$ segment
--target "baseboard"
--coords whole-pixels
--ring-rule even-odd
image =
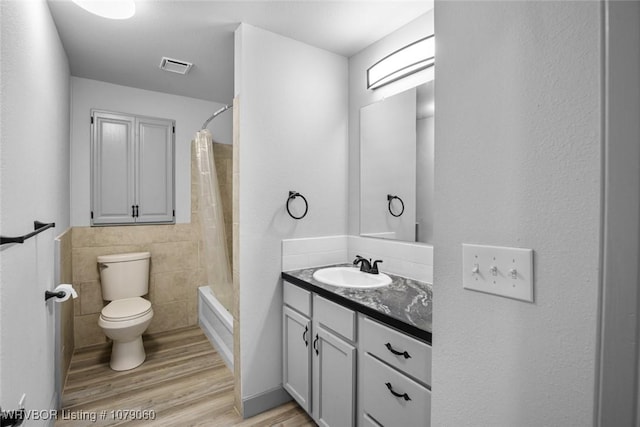
[[[291,396],[280,386],[277,388],[243,399],[243,418],[249,418],[263,412],[274,408],[292,400]]]

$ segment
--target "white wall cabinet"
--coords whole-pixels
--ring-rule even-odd
[[[93,110],[91,118],[92,122],[92,192],[91,221],[92,225],[148,223],[173,223],[175,218],[174,187],[174,146],[175,122],[171,120],[152,118]]]
[[[300,405],[306,411],[311,415],[318,425],[328,427],[346,427],[355,425],[356,394],[355,396],[357,355],[355,345],[344,335],[355,336],[355,323],[346,319],[355,319],[354,312],[298,287],[284,282],[283,332],[283,386]]]

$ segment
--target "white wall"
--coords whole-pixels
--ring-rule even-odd
[[[213,112],[221,108],[224,104],[180,96],[144,90],[76,77],[72,77],[71,148],[71,222],[72,226],[90,226],[91,195],[90,184],[90,112],[91,108],[176,120],[175,151],[175,179],[176,223],[189,223],[191,216],[191,191],[190,186],[191,142],[196,132],[201,129],[202,125]],[[229,110],[211,122],[208,127],[211,131],[215,142],[232,144],[232,116]]]
[[[281,239],[346,234],[347,172],[348,71],[346,58],[243,23],[236,32],[236,95],[240,97],[239,128],[240,209],[239,213],[241,365],[242,371],[242,395],[245,399],[281,387]],[[300,191],[309,201],[309,212],[304,219],[297,221],[288,216],[284,207],[290,190]]]
[[[46,231],[22,244],[3,245],[0,249],[0,405],[4,410],[15,409],[22,393],[27,393],[26,409],[49,409],[55,404],[54,375],[54,310],[51,302],[44,304],[44,292],[54,286],[54,237],[68,229],[69,222],[69,69],[67,60],[46,3],[42,0],[29,2],[15,1],[0,1],[0,16],[1,61],[0,70],[1,91],[0,104],[0,229],[2,235],[17,236],[33,231],[33,220],[56,223],[55,229]],[[43,421],[27,421],[29,425],[46,425]]]
[[[434,245],[434,328],[432,426],[534,426],[547,425],[584,426],[593,424],[598,303],[601,163],[601,6],[599,2],[461,2],[435,1],[435,23],[438,49],[435,130],[436,185]],[[525,303],[462,289],[462,242],[534,248],[535,304]]]
[[[349,58],[349,169],[349,205],[348,230],[350,235],[360,235],[360,108],[385,98],[417,86],[427,81],[433,74],[433,67],[375,90],[367,90],[366,85],[366,70],[377,61],[394,51],[410,43],[427,36],[433,34],[433,11],[430,11],[356,54]]]

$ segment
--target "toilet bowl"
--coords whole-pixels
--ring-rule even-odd
[[[148,293],[150,253],[146,252],[131,253],[99,256],[97,260],[99,266],[103,299],[110,302],[102,310],[98,322],[106,336],[113,341],[110,363],[112,370],[121,371],[132,369],[143,363],[146,357],[143,343],[142,335],[149,325],[153,317],[153,310],[149,301],[141,297]]]
[[[140,297],[134,297],[113,301],[103,308],[98,323],[107,337],[111,339],[113,343],[110,366],[114,370],[121,371],[135,368],[144,362],[146,356],[141,335],[148,328],[153,316],[153,312],[150,302]]]

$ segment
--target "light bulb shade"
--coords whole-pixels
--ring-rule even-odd
[[[433,34],[410,44],[394,52],[378,61],[367,70],[367,89],[375,89],[412,74],[430,67],[434,65],[435,61],[435,39]]]
[[[87,11],[91,13],[105,18],[114,19],[127,19],[132,17],[135,13],[135,4],[133,0],[71,0],[76,4]]]

